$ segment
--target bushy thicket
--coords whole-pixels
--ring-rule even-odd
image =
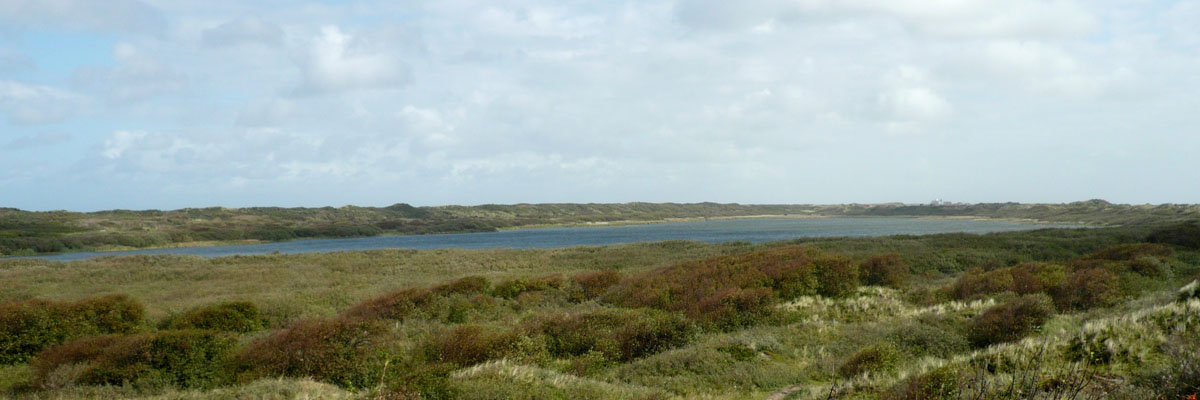
[[[119,336],[115,335],[92,336],[53,346],[38,354],[32,364],[36,372],[37,382],[44,387],[58,387],[77,384],[96,385],[119,385],[129,383],[148,386],[171,386],[185,388],[201,388],[230,383],[233,378],[233,370],[229,356],[237,342],[234,338],[218,332],[205,330],[180,330]]]
[[[450,329],[446,329],[431,336],[424,344],[422,349],[424,358],[432,362],[446,362],[461,366],[467,366],[489,360],[502,358],[512,353],[521,337],[517,331],[509,329],[502,329],[473,325],[461,325]]]
[[[523,324],[523,328],[528,334],[538,336],[544,340],[551,355],[558,357],[570,357],[583,355],[589,352],[599,352],[609,359],[625,362],[686,344],[696,333],[695,325],[680,314],[651,309],[600,309],[576,313],[554,313],[537,316]]]
[[[257,307],[253,303],[242,301],[237,301],[198,307],[167,319],[162,325],[165,329],[202,329],[242,333],[255,331],[265,328],[266,322],[260,315]]]
[[[900,359],[900,355],[896,348],[889,344],[883,343],[869,346],[859,350],[846,360],[841,363],[838,368],[838,374],[846,378],[850,378],[868,372],[878,372],[892,370]]]
[[[1042,293],[1051,296],[1056,306],[1065,310],[1077,310],[1109,306],[1142,290],[1160,283],[1172,274],[1171,249],[1158,244],[1136,243],[1109,247],[1061,264],[1033,262],[987,270],[976,268],[963,274],[944,290],[952,299],[971,300],[1005,292],[1024,294]]]
[[[368,320],[377,319],[403,319],[424,306],[430,303],[434,298],[433,292],[426,288],[407,288],[388,293],[384,295],[367,300],[345,311],[342,315],[347,318]]]
[[[858,285],[858,267],[848,258],[826,254],[814,249],[798,246],[789,246],[765,250],[681,263],[630,277],[609,289],[604,298],[607,302],[627,307],[649,307],[663,310],[684,312],[687,316],[709,326],[721,328],[732,328],[746,326],[760,322],[772,314],[774,306],[778,300],[787,300],[806,295],[843,296],[853,291]]]
[[[943,367],[912,377],[899,382],[883,395],[881,399],[890,400],[940,400],[957,399],[960,392],[960,380],[958,374],[949,367]]]
[[[1179,246],[1191,249],[1200,249],[1200,222],[1194,221],[1192,222],[1182,223],[1161,228],[1150,233],[1147,237],[1147,241],[1152,243],[1167,244]]]
[[[599,297],[607,290],[620,282],[621,276],[619,272],[615,270],[610,269],[606,270],[580,273],[571,277],[571,280],[581,288],[583,299],[594,299]]]
[[[365,387],[374,367],[370,361],[378,354],[379,342],[384,332],[382,327],[371,322],[347,318],[313,319],[297,321],[282,329],[251,343],[237,355],[237,362],[251,377],[308,377],[346,387]]]
[[[567,281],[560,275],[550,275],[536,278],[522,279],[512,279],[503,281],[495,285],[492,290],[492,294],[497,297],[508,299],[516,298],[522,294],[529,292],[535,292],[561,288]]]
[[[989,308],[973,319],[969,329],[969,338],[974,345],[980,347],[1018,340],[1039,329],[1054,313],[1054,307],[1049,297],[1041,294],[1023,296],[1005,303]]]
[[[866,285],[872,285],[885,286],[895,288],[902,288],[907,282],[911,273],[909,266],[905,263],[898,254],[890,253],[891,254],[878,255],[869,257],[859,265],[859,269],[862,283]]]
[[[0,364],[11,364],[25,361],[35,354],[48,346],[60,343],[70,339],[90,335],[133,332],[144,323],[144,309],[142,305],[124,295],[112,295],[70,302],[43,300],[33,300],[0,304]]]

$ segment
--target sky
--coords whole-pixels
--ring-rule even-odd
[[[1200,195],[1200,1],[1049,0],[694,0],[482,1],[0,0],[0,206],[33,210],[166,209],[215,206],[361,206],[563,202],[922,203],[938,198],[958,202],[1070,202],[1097,198],[1120,203],[1198,203]]]

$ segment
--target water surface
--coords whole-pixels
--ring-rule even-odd
[[[101,256],[143,254],[172,254],[214,257],[274,253],[300,253],[405,248],[410,249],[432,249],[449,248],[472,249],[507,248],[555,248],[586,245],[604,245],[650,241],[685,240],[715,243],[732,241],[763,242],[809,237],[840,237],[883,236],[906,234],[916,235],[954,232],[981,233],[1027,230],[1054,227],[1049,225],[992,220],[895,218],[872,217],[868,218],[757,218],[676,222],[632,225],[526,229],[495,232],[372,237],[341,239],[319,239],[244,245],[230,245],[99,252],[79,252],[34,257],[60,261],[82,260]]]

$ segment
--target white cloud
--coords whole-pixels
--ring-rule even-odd
[[[51,146],[69,141],[72,135],[62,132],[52,131],[38,133],[34,135],[22,136],[12,140],[2,147],[10,150],[16,150],[29,149],[33,148]]]
[[[166,22],[160,11],[138,0],[2,0],[0,4],[0,21],[8,26],[39,29],[94,30],[110,32],[123,32],[160,34],[165,30]]]
[[[187,79],[177,68],[154,55],[152,50],[147,50],[126,42],[119,42],[113,47],[112,58],[118,64],[113,67],[83,67],[77,70],[73,78],[75,82],[83,87],[95,90],[99,95],[121,101],[142,101],[156,96],[173,93],[183,90]]]
[[[323,26],[318,36],[313,39],[307,52],[301,63],[305,78],[305,84],[302,90],[321,92],[394,87],[406,83],[409,79],[408,67],[393,56],[354,36],[343,32],[336,26]]]
[[[282,43],[283,32],[280,27],[270,22],[258,18],[244,17],[228,21],[204,31],[202,35],[202,41],[205,45],[215,47],[232,46],[255,43],[270,46],[277,46]]]
[[[27,84],[6,80],[0,80],[0,111],[5,114],[10,122],[17,124],[39,124],[59,122],[76,114],[85,101],[84,97],[73,92],[48,86]]]

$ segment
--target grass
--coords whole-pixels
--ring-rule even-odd
[[[542,250],[466,250],[380,251],[205,258],[166,256],[113,257],[66,263],[37,260],[0,260],[0,279],[11,286],[0,302],[74,301],[120,293],[145,306],[144,320],[128,334],[71,339],[26,361],[0,366],[0,393],[25,399],[130,398],[581,398],[826,399],[957,398],[1067,398],[1068,389],[1079,398],[1139,398],[1186,395],[1200,359],[1192,332],[1200,331],[1200,301],[1182,287],[1200,277],[1200,254],[1185,246],[1138,245],[1155,228],[1133,227],[992,234],[808,239],[764,244],[668,242]],[[1094,270],[1107,271],[1117,285],[1111,296],[1088,304],[1078,298]],[[1012,330],[1010,320],[1024,321]]]

